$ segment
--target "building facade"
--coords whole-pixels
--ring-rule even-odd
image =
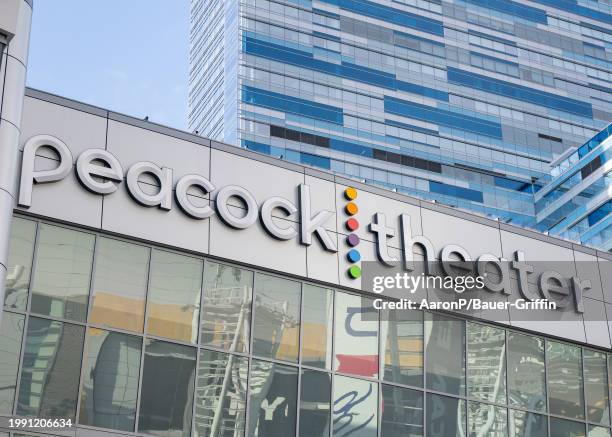
[[[538,228],[534,193],[549,180],[550,163],[572,147],[579,147],[612,120],[610,79],[612,10],[606,1],[498,0],[491,1],[363,0],[192,0],[191,23],[190,130],[214,139],[341,174],[410,195],[439,202],[526,227]]]
[[[34,90],[26,90],[21,128],[18,191],[14,206],[0,344],[0,435],[116,437],[121,436],[349,436],[374,437],[425,436],[610,437],[611,323],[612,301],[612,256],[562,240],[411,197]],[[553,292],[562,309],[537,309],[528,319],[522,310],[511,307],[495,310],[415,310],[373,314],[374,300],[382,296],[391,300],[407,297],[407,292],[374,294],[366,278],[371,266],[384,267],[385,258],[444,261],[449,251],[493,262],[516,259],[519,264],[499,280],[508,286],[478,295],[486,302],[511,302],[524,293],[543,294],[538,277],[553,269],[567,289]],[[71,428],[11,429],[15,417],[71,420]],[[430,302],[455,302],[458,295],[433,289],[422,295]],[[525,263],[535,271],[523,281],[519,277]]]

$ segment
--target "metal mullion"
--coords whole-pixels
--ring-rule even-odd
[[[200,298],[198,322],[196,337],[196,365],[194,377],[194,392],[192,406],[192,416],[191,435],[194,434],[196,427],[196,403],[197,399],[198,377],[200,365],[200,357],[201,329],[203,321],[204,289],[206,269],[207,263],[202,259],[202,272],[201,277]]]
[[[428,391],[426,377],[427,379],[427,373],[426,369],[427,364],[426,341],[426,319],[427,314],[431,314],[423,311],[422,324],[423,339],[422,356],[423,363],[422,368],[422,385],[423,383],[422,391],[423,395],[422,412],[423,436],[427,436],[427,418],[426,414],[427,396]]]
[[[583,405],[584,421],[588,423],[589,416],[588,418],[587,397],[586,381],[585,374],[585,370],[584,349],[581,347],[579,347],[581,362],[581,377],[583,389],[582,391],[583,399]],[[588,425],[587,430],[588,432]]]
[[[377,427],[377,436],[381,437],[382,411],[381,407],[382,405],[382,382],[384,373],[383,358],[383,352],[382,323],[381,311],[377,309],[378,336],[377,340],[378,352],[378,380],[381,382],[377,382]]]
[[[146,335],[148,322],[148,309],[150,285],[151,274],[152,268],[153,248],[149,246],[149,257],[146,286],[143,330],[141,338],[141,356],[139,372],[139,377],[137,395],[137,399],[135,415],[134,431],[138,433],[140,411],[142,396],[142,385],[144,369],[146,339]]]
[[[468,374],[468,322],[467,320],[463,322],[464,333],[463,337],[464,341],[463,348],[463,356],[464,364],[463,362],[464,384],[465,406],[465,434],[467,437],[469,430],[469,412],[470,402],[468,399],[469,392],[468,385],[469,387]]]
[[[303,357],[302,352],[302,347],[304,327],[304,287],[304,283],[301,281],[300,288],[299,312],[300,316],[298,335],[298,375],[297,386],[296,409],[295,436],[299,437],[300,423],[301,392],[302,370],[301,366]]]
[[[334,289],[332,292],[332,332],[330,333],[331,337],[331,359],[329,371],[330,373],[330,398],[329,396],[330,403],[328,433],[329,436],[333,437],[333,414],[334,398],[335,376],[335,360],[336,330],[336,313],[337,297],[338,291]]]
[[[30,279],[28,287],[28,291],[25,314],[20,355],[18,366],[17,377],[15,392],[13,403],[13,414],[17,416],[17,409],[19,401],[19,395],[21,383],[21,378],[23,370],[23,362],[27,338],[27,331],[29,324],[30,312],[35,272],[37,262],[38,248],[40,229],[40,220],[35,220],[36,225],[35,227],[34,244],[31,267]]]
[[[252,277],[251,309],[251,315],[249,331],[248,348],[248,361],[247,386],[245,404],[245,428],[244,433],[245,437],[249,436],[250,418],[250,403],[251,381],[253,354],[254,330],[255,321],[256,313],[255,315],[256,289],[255,284],[256,282],[257,272],[254,271]]]
[[[548,379],[548,339],[542,338],[544,345],[544,372],[545,380],[544,378],[545,385],[544,389],[545,393],[546,405],[546,411],[548,427],[547,432],[549,437],[555,437],[551,435],[551,414],[549,406],[549,402]]]

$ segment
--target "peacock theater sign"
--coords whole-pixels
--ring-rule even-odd
[[[326,252],[338,252],[337,244],[325,225],[336,216],[336,211],[324,210],[313,211],[310,187],[306,184],[297,185],[298,203],[276,195],[259,202],[247,188],[236,185],[216,186],[213,181],[199,174],[183,174],[174,185],[173,169],[146,161],[136,162],[126,169],[113,154],[106,150],[93,148],[81,152],[73,166],[74,158],[69,147],[58,138],[48,135],[36,135],[24,144],[18,202],[19,206],[26,209],[32,205],[32,194],[35,184],[47,184],[61,181],[73,172],[83,188],[96,195],[111,196],[123,185],[133,200],[142,206],[169,211],[176,206],[189,218],[195,220],[207,220],[216,215],[228,226],[238,231],[253,227],[258,220],[269,235],[278,240],[296,240],[302,245],[311,246],[315,238]],[[552,270],[542,271],[536,279],[537,289],[535,295],[530,286],[534,281],[535,268],[527,262],[523,251],[515,251],[513,261],[485,253],[475,258],[462,247],[455,244],[447,244],[437,252],[429,239],[423,235],[413,235],[410,214],[400,214],[396,228],[387,224],[386,214],[379,212],[374,214],[368,228],[374,238],[379,266],[384,267],[400,266],[404,272],[413,272],[418,269],[413,250],[416,245],[421,248],[425,261],[420,263],[431,276],[436,269],[448,276],[455,275],[458,261],[484,278],[484,289],[510,296],[513,281],[518,283],[518,292],[527,300],[543,299],[554,300],[559,308],[573,307],[575,312],[584,313],[583,294],[591,288],[591,282],[574,277],[567,278]],[[54,169],[35,170],[35,159],[41,147],[52,150],[57,157],[57,165]],[[188,193],[195,188],[214,198],[214,206],[195,204]],[[401,259],[390,255],[388,240],[399,232],[402,238]],[[155,193],[145,192],[138,182],[145,174],[157,181],[158,188]],[[298,229],[283,224],[278,220],[272,220],[275,215],[298,217]],[[244,207],[240,213],[230,206],[230,199],[240,201]],[[348,276],[356,280],[362,273],[349,268]],[[347,255],[350,261],[361,255],[353,248]],[[346,194],[349,199],[357,194],[355,189],[347,189]],[[364,290],[373,292],[373,284],[362,284]],[[495,275],[486,274],[492,267]],[[349,235],[349,246],[353,246]]]

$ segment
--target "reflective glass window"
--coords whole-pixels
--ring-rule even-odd
[[[543,415],[514,410],[509,410],[509,437],[548,437],[548,417]]]
[[[94,235],[45,224],[40,224],[39,231],[36,265],[33,280],[31,310],[35,313],[76,321],[85,321],[86,317],[95,238]]]
[[[330,428],[331,374],[312,370],[303,369],[301,375],[300,414],[300,431],[299,435],[310,437],[329,437]]]
[[[327,369],[331,369],[332,332],[333,312],[333,294],[331,290],[307,284],[303,284],[302,337],[302,363],[309,366]]]
[[[26,342],[21,373],[17,411],[17,415],[52,418],[62,418],[75,420],[82,355],[85,331],[83,327],[34,317],[29,317]]]
[[[378,391],[376,383],[358,379],[341,376],[335,376],[333,390],[333,408],[332,410],[333,436],[370,437],[376,437],[377,433]]]
[[[251,311],[253,287],[253,272],[248,270],[216,263],[206,262],[204,276],[203,314],[202,318],[201,339],[202,344],[216,347],[231,351],[248,352],[249,348],[249,336],[251,324]]]
[[[126,431],[134,431],[141,355],[142,340],[137,337],[94,328],[90,328],[87,333],[86,342],[86,349],[83,368],[83,378],[80,403],[79,423],[104,428],[108,428]]]
[[[588,432],[587,437],[610,437],[611,435],[610,430],[609,428],[599,427],[601,426],[588,425]]]
[[[466,428],[465,419],[466,409],[464,400],[428,393],[426,400],[426,422],[427,436],[446,437],[464,437]]]
[[[29,290],[36,229],[36,223],[32,221],[14,217],[12,221],[9,248],[8,267],[6,281],[5,307],[21,310],[25,310],[27,305],[28,290]]]
[[[586,437],[585,424],[568,420],[561,419],[553,417],[550,417],[550,435],[556,437]]]
[[[602,353],[584,349],[583,351],[584,369],[584,379],[586,396],[587,416],[587,421],[606,425],[610,423],[609,408],[608,380],[607,371],[606,355]]]
[[[96,249],[91,312],[89,322],[131,331],[142,332],[144,323],[145,298],[147,287],[148,272],[150,249],[145,247],[107,238],[99,238],[96,245]]]
[[[3,312],[0,327],[0,414],[8,415],[12,414],[15,395],[22,338],[24,327],[24,316],[7,312]]]
[[[546,411],[546,403],[544,345],[544,339],[537,337],[508,332],[508,384],[509,404],[515,406],[531,410]]]
[[[378,373],[378,325],[377,314],[373,309],[371,300],[354,295],[340,292],[336,293],[335,312],[335,370],[340,372],[369,377],[376,377]]]
[[[149,290],[147,302],[147,332],[153,335],[197,344],[197,334],[198,330],[203,261],[190,257],[159,250],[154,250],[152,254]]]
[[[145,340],[145,352],[140,401],[138,431],[158,436],[172,437],[178,435],[189,435],[191,427],[196,361],[196,349],[190,347],[157,340]]]
[[[301,283],[263,274],[255,274],[255,314],[253,338],[253,353],[259,356],[297,362],[298,357],[300,316],[300,299]]]
[[[507,412],[506,408],[498,407],[493,405],[474,402],[469,402],[468,433],[469,436],[505,437],[508,435],[507,424]]]
[[[425,313],[425,342],[426,364],[426,379],[428,388],[436,391],[459,395],[465,395],[465,322],[437,314]]]
[[[381,422],[381,437],[423,437],[423,393],[419,391],[393,386],[383,384],[381,391],[382,397],[380,410],[382,415]]]
[[[201,350],[196,382],[195,433],[201,437],[226,437],[243,436],[245,427],[248,365],[248,358],[207,350]]]
[[[467,323],[467,362],[468,396],[486,401],[506,404],[506,381],[505,330],[473,323]]]
[[[296,426],[297,392],[297,382],[298,374],[297,369],[293,367],[256,360],[252,360],[250,380],[249,421],[248,437],[285,437],[295,435]]]
[[[585,415],[584,410],[584,396],[582,376],[582,364],[581,349],[578,347],[551,341],[547,341],[547,381],[549,397],[549,406],[551,414],[556,414],[578,419],[584,419]]]
[[[422,386],[423,360],[423,311],[390,311],[381,313],[381,320],[382,364],[383,379],[387,381],[416,386]]]

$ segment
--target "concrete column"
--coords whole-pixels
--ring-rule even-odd
[[[8,264],[8,249],[13,209],[16,203],[18,184],[20,153],[19,146],[20,132],[27,66],[27,61],[32,11],[32,0],[0,0],[0,31],[7,43],[1,58],[0,71],[0,87],[3,91],[0,95],[0,323],[2,318],[5,292],[5,282]]]

